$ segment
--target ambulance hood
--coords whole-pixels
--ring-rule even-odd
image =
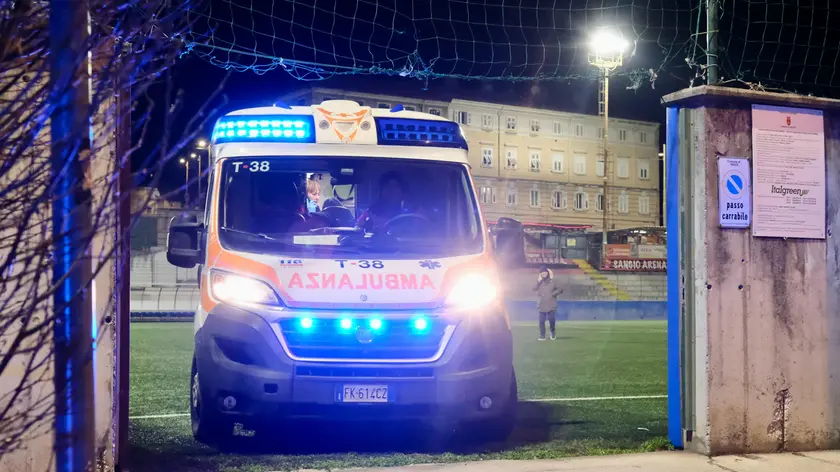
[[[442,305],[442,287],[447,271],[457,265],[475,258],[475,255],[435,259],[380,260],[364,259],[303,259],[251,254],[247,256],[256,259],[275,270],[281,286],[276,288],[284,304],[293,308],[389,308],[393,309],[436,308]]]

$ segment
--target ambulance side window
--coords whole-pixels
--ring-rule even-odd
[[[478,224],[479,218],[472,192],[472,184],[466,173],[460,173],[460,183],[454,187],[464,193],[456,199],[458,227],[459,231],[463,233],[459,236],[475,239],[479,236],[479,229]],[[469,216],[472,212],[472,217]]]
[[[199,243],[201,248],[206,248],[207,236],[210,226],[210,217],[212,209],[211,204],[212,198],[211,198],[215,177],[215,171],[213,170],[210,174],[207,184],[207,188],[205,200],[204,225],[203,231],[200,234],[200,239]],[[199,287],[201,286],[202,276],[204,261],[203,261],[197,265],[196,271],[196,277]]]
[[[211,207],[212,197],[211,199],[215,178],[215,169],[210,174],[207,184],[207,188],[205,204],[205,213],[204,218],[205,234],[208,230],[210,223]]]

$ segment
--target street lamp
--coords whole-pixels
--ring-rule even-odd
[[[201,161],[202,161],[200,152],[194,152],[190,154],[191,159],[196,159],[198,163],[198,197],[200,200],[202,195],[201,188],[202,176]],[[208,141],[202,138],[196,141],[196,146],[197,150],[203,151],[207,151]],[[208,166],[209,164],[209,158],[208,160]]]
[[[617,32],[609,29],[600,29],[590,38],[590,46],[589,63],[601,71],[599,97],[599,115],[603,116],[604,122],[603,142],[604,150],[603,158],[604,166],[602,207],[603,219],[601,254],[601,263],[602,269],[606,256],[608,221],[608,175],[608,118],[609,74],[614,70],[622,65],[624,53],[630,44]]]
[[[199,200],[201,199],[201,182],[202,178],[201,161],[200,155],[195,152],[190,153],[190,158],[196,160],[198,164],[198,177],[197,181],[198,187],[198,191],[197,195]]]
[[[185,166],[185,206],[189,206],[189,160],[182,157],[179,160],[180,164]]]

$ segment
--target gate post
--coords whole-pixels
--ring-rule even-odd
[[[669,361],[669,436],[676,446],[707,455],[827,449],[840,447],[840,243],[831,233],[840,222],[840,101],[702,85],[663,97],[667,109],[668,247]],[[744,158],[758,199],[743,186],[745,197],[752,202],[752,222],[748,229],[724,229],[719,218],[719,192],[722,187],[718,158]],[[819,161],[819,131],[824,132],[825,167],[809,167]],[[815,142],[808,151],[805,144],[787,153],[779,153],[791,139],[798,143]],[[792,108],[753,112],[753,105]],[[785,187],[810,189],[808,196],[788,192]],[[760,121],[753,124],[753,113],[762,113]],[[755,138],[755,124],[762,134]],[[820,114],[823,126],[815,125]],[[826,202],[824,217],[821,200]]]

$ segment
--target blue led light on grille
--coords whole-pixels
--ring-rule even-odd
[[[460,127],[455,123],[447,121],[409,119],[402,118],[375,118],[378,134],[378,144],[385,145],[422,146],[468,149],[466,140],[461,132]]]
[[[429,328],[429,324],[427,319],[423,317],[418,317],[413,320],[412,323],[414,330],[418,332],[424,332]]]
[[[269,116],[243,116],[224,117],[217,122],[212,137],[214,143],[235,141],[256,142],[292,142],[311,143],[315,142],[314,121],[313,116],[303,115],[288,115],[281,118]]]

